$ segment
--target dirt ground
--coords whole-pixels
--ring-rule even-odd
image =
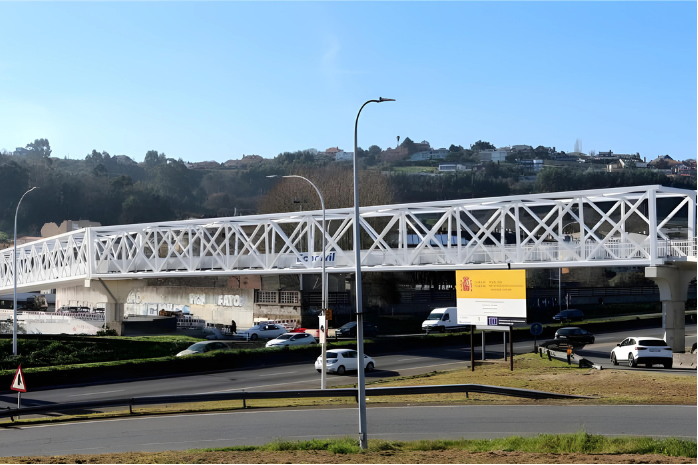
[[[97,455],[70,455],[54,457],[10,457],[0,458],[0,463],[54,464],[75,463],[79,464],[136,463],[242,463],[246,464],[259,463],[320,463],[333,464],[356,463],[393,463],[416,464],[461,463],[484,463],[520,464],[524,463],[567,464],[679,464],[697,463],[695,459],[683,457],[669,457],[660,455],[606,454],[593,455],[587,454],[543,454],[503,451],[481,452],[473,452],[458,450],[424,452],[420,451],[398,452],[389,451],[352,454],[336,454],[326,451],[304,451],[282,452],[251,451],[247,452],[202,452],[198,453],[180,452],[103,454]]]

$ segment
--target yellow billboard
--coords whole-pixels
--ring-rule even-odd
[[[456,275],[458,324],[493,325],[509,324],[526,321],[526,285],[525,270],[457,270]]]

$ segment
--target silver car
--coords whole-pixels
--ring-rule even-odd
[[[177,357],[181,356],[199,354],[205,353],[216,350],[231,350],[229,346],[223,342],[217,341],[201,341],[203,342],[198,342],[192,345],[186,349],[176,354]]]

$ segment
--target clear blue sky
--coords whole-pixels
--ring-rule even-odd
[[[696,2],[672,3],[639,2],[441,3],[432,2],[346,3],[189,3],[141,2],[0,3],[0,148],[12,150],[42,136],[49,139],[56,157],[82,158],[93,149],[128,155],[141,162],[147,150],[154,149],[188,161],[225,160],[255,153],[270,158],[283,151],[336,146],[352,150],[354,116],[364,100],[384,96],[398,101],[366,107],[359,125],[359,146],[395,147],[396,136],[429,141],[433,147],[466,146],[481,138],[498,146],[514,144],[544,145],[571,152],[576,138],[582,138],[584,151],[639,152],[648,159],[667,153],[676,159],[696,158],[696,147]]]

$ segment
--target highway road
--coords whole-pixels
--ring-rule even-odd
[[[328,409],[253,410],[153,417],[143,417],[5,428],[0,431],[0,456],[84,454],[136,451],[148,452],[197,448],[263,444],[277,439],[300,440],[315,438],[358,437],[358,410],[353,407]],[[634,435],[696,439],[696,406],[436,406],[368,407],[368,438],[394,440],[480,438],[490,438],[543,433],[574,433],[581,429],[589,433],[615,436]]]
[[[67,387],[56,389],[30,391],[22,396],[22,406],[32,406],[57,403],[132,397],[252,390],[319,389],[320,375],[314,370],[313,363],[261,367],[256,369],[242,369],[175,377],[82,386]],[[400,376],[409,376],[430,372],[470,367],[470,350],[468,346],[454,347],[423,349],[395,354],[376,356],[376,371],[366,374],[367,381]],[[606,368],[611,368],[609,355],[612,348],[630,334],[662,337],[662,329],[643,330],[611,332],[596,335],[596,343],[578,351],[579,356],[585,357]],[[328,386],[355,384],[358,378],[353,374],[348,376],[328,375]],[[648,371],[696,376],[696,370],[652,368],[637,367],[632,370]],[[502,344],[486,344],[487,359],[503,358]],[[16,393],[0,395],[0,408],[16,407]],[[514,343],[515,354],[533,351],[533,340]],[[686,327],[688,341],[696,341],[696,324]],[[476,338],[476,360],[481,360],[481,349]],[[625,365],[613,368],[628,369]],[[26,383],[31,386],[29,377]]]

